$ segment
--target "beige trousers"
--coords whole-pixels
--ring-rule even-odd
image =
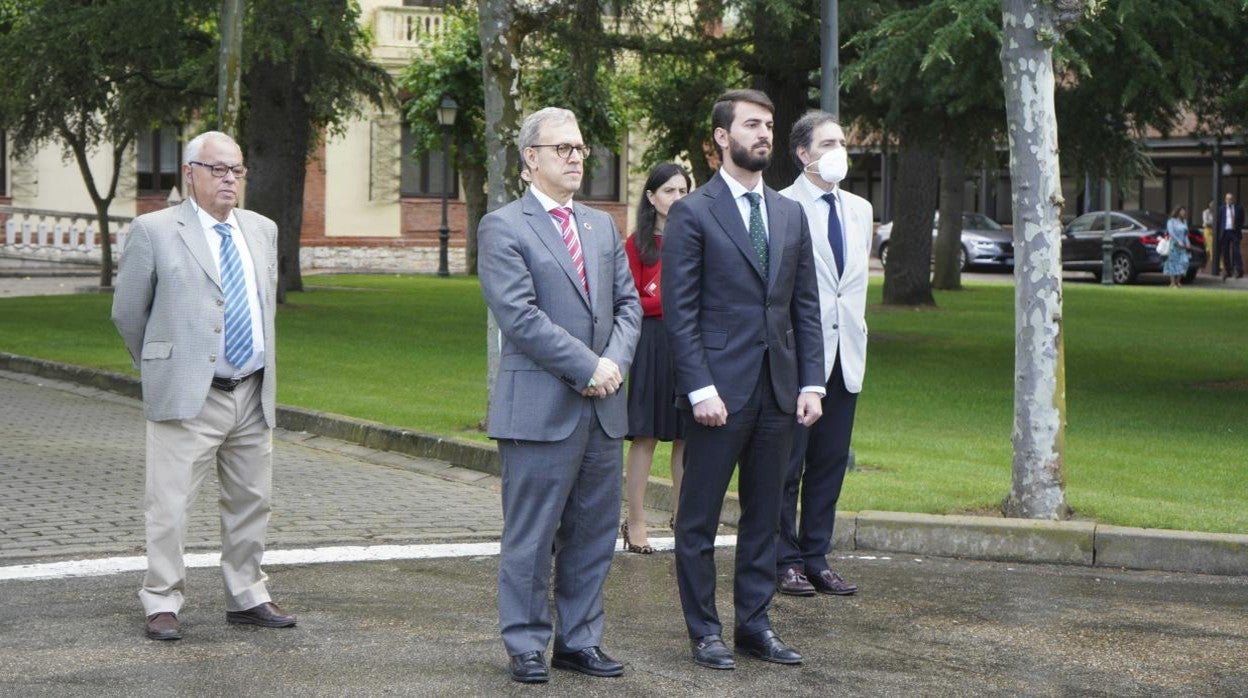
[[[264,420],[260,399],[261,378],[247,381],[231,392],[210,389],[202,412],[191,420],[147,421],[146,450],[145,520],[148,568],[139,595],[147,615],[160,612],[178,612],[182,606],[186,575],[183,555],[189,510],[210,468],[215,467],[220,485],[219,504],[222,551],[221,563],[229,611],[245,610],[270,600],[261,566],[270,511],[272,432]]]

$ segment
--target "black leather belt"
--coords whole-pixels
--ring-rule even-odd
[[[211,385],[213,388],[227,392],[233,392],[238,386],[251,379],[262,377],[263,369],[258,370],[241,378],[234,379],[230,379],[218,377],[213,377]]]

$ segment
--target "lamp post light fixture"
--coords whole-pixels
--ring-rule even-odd
[[[439,264],[437,272],[438,276],[444,277],[449,276],[448,248],[449,244],[448,199],[450,186],[449,177],[450,144],[451,130],[455,122],[458,106],[455,100],[448,95],[444,95],[441,99],[437,112],[438,123],[442,126],[443,134],[441,212],[441,225],[439,229]]]

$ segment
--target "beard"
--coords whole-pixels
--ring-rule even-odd
[[[736,165],[750,172],[759,172],[767,168],[770,162],[770,149],[766,155],[755,155],[752,150],[742,145],[729,135],[729,153],[731,158]]]

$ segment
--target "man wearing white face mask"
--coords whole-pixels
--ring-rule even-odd
[[[807,218],[817,274],[824,342],[824,374],[827,378],[822,418],[809,427],[798,426],[792,442],[785,485],[777,554],[777,588],[783,594],[812,597],[816,593],[851,596],[857,589],[828,566],[837,503],[847,467],[857,395],[861,391],[867,343],[865,317],[869,250],[873,216],[872,205],[865,199],[840,189],[838,184],[846,175],[848,164],[845,135],[833,114],[810,110],[794,124],[790,138],[793,159],[802,171],[793,184],[779,193],[800,203]],[[802,515],[799,523],[797,513],[800,486]]]

